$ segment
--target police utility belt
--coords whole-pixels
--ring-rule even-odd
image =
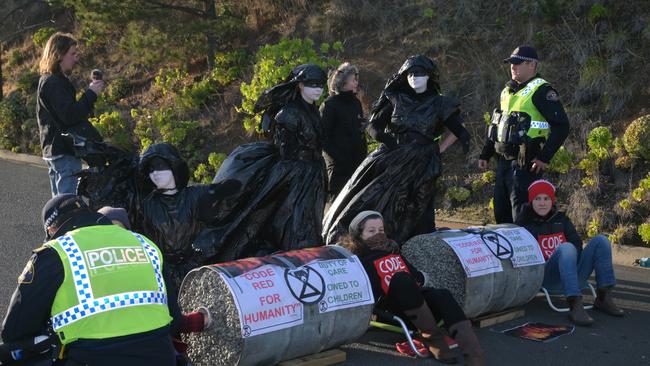
[[[493,111],[491,122],[488,129],[488,137],[490,141],[494,142],[495,151],[506,160],[518,160],[520,166],[525,166],[533,157],[530,150],[533,146],[533,140],[527,135],[531,125],[531,116],[524,112],[512,112],[505,114],[498,108]],[[536,138],[536,143],[541,140]]]

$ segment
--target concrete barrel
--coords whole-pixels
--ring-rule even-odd
[[[194,365],[272,365],[281,361],[319,352],[353,341],[364,334],[367,329],[372,312],[374,301],[370,283],[359,259],[343,248],[331,246],[287,252],[260,258],[249,258],[236,261],[197,268],[185,277],[179,293],[179,303],[183,312],[191,312],[202,306],[208,308],[213,318],[213,326],[204,332],[183,335],[183,339],[189,346],[188,354]]]
[[[544,274],[544,260],[536,239],[524,229],[512,224],[504,224],[466,229],[474,234],[459,230],[440,231],[411,238],[402,246],[402,253],[414,266],[425,274],[426,286],[448,289],[461,305],[466,314],[470,318],[524,304],[531,300],[541,287]],[[508,252],[512,252],[512,258],[508,259]],[[450,241],[457,250],[453,249]]]

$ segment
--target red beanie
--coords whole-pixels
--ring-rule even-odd
[[[555,197],[555,188],[549,181],[540,179],[532,183],[528,188],[528,199],[529,203],[533,201],[536,196],[540,194],[546,194],[550,197],[552,202],[555,203],[556,198]]]

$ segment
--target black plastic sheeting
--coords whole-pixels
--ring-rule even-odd
[[[435,195],[436,180],[440,173],[440,158],[437,145],[412,143],[389,149],[383,143],[364,160],[332,204],[323,223],[323,236],[327,244],[335,244],[341,235],[347,233],[349,224],[358,213],[364,210],[374,210],[380,212],[384,218],[385,231],[389,237],[401,243],[412,237],[426,211],[433,208],[432,201]]]
[[[215,183],[234,178],[243,183],[240,192],[221,203],[220,212],[230,214],[221,220],[228,223],[197,240],[196,245],[206,251],[213,250],[212,262],[223,262],[251,256],[263,256],[276,252],[322,245],[321,230],[325,195],[324,184],[324,167],[322,159],[313,161],[281,159],[279,149],[276,145],[266,142],[259,142],[242,145],[235,149],[224,162],[213,181]]]

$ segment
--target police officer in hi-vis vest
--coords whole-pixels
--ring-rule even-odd
[[[500,108],[494,111],[488,131],[488,136],[479,158],[478,165],[481,170],[487,169],[489,159],[496,154],[497,160],[496,182],[494,193],[494,210],[496,223],[513,223],[528,198],[527,188],[534,181],[540,178],[553,156],[563,143],[569,132],[569,121],[557,93],[546,80],[542,79],[538,72],[538,55],[533,47],[523,45],[516,48],[508,58],[504,59],[504,63],[509,63],[512,78],[501,92],[500,101]]]
[[[43,208],[43,220],[47,242],[35,251],[18,280],[19,284],[11,300],[8,312],[3,324],[2,339],[5,344],[44,334],[50,326],[62,344],[57,365],[175,365],[176,359],[169,331],[171,319],[162,269],[162,255],[158,248],[146,237],[112,224],[110,220],[92,210],[77,196],[70,194],[54,196]]]

